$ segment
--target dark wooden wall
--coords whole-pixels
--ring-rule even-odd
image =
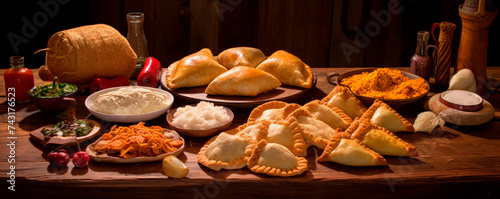
[[[286,50],[296,55],[312,67],[385,66],[409,66],[409,60],[414,52],[416,41],[416,31],[429,29],[434,22],[449,21],[457,24],[453,46],[455,53],[460,39],[461,22],[458,13],[458,6],[464,1],[458,0],[403,0],[399,1],[385,0],[201,0],[144,0],[140,1],[130,0],[91,0],[89,1],[71,1],[59,7],[59,12],[44,26],[39,28],[39,33],[26,44],[20,45],[20,53],[28,57],[31,68],[39,67],[43,62],[43,55],[31,55],[35,50],[45,47],[48,38],[57,31],[88,24],[103,23],[109,24],[125,35],[127,30],[125,16],[128,12],[137,11],[145,13],[145,29],[150,55],[159,59],[165,67],[182,57],[206,47],[211,49],[215,55],[227,48],[238,46],[250,46],[260,48],[267,56],[280,49]],[[22,24],[21,18],[25,16],[29,18],[42,9],[35,1],[20,3],[10,2],[11,6],[24,5],[13,11],[12,18],[4,35],[8,32],[20,32]],[[498,19],[493,22],[490,34],[489,65],[500,65],[500,59],[496,54],[500,40],[496,38],[500,31]],[[3,39],[8,52],[2,55],[3,63],[7,63],[8,56],[15,54],[7,40]],[[389,23],[385,25],[372,13],[390,13],[389,20],[385,15],[381,18]],[[393,5],[393,1],[400,12],[390,14]],[[365,40],[357,40],[362,34],[366,35]]]

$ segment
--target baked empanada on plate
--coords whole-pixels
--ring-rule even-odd
[[[346,130],[352,122],[353,120],[348,116],[341,110],[338,108],[328,104],[319,100],[314,100],[304,105],[303,108],[313,115],[316,118],[324,122],[330,126],[331,128],[335,129],[339,128],[343,130]]]
[[[247,121],[249,122],[262,120],[277,121],[286,119],[283,114],[284,114],[284,110],[289,104],[285,102],[279,101],[271,101],[260,105],[252,110]]]
[[[191,87],[204,86],[209,84],[214,78],[227,71],[227,69],[216,61],[211,52],[207,47],[197,52],[187,56],[178,61],[171,64],[167,70],[166,84],[168,88],[172,89],[176,89],[186,87]]]
[[[387,166],[387,162],[381,155],[365,146],[357,140],[353,140],[349,138],[349,134],[344,133],[339,131],[334,134],[322,154],[316,161],[321,162],[329,161],[338,163],[343,165],[352,166]]]
[[[388,105],[382,101],[377,98],[369,108],[363,115],[360,120],[368,119],[371,123],[384,128],[392,132],[414,132],[414,128],[412,124],[397,112]]]
[[[283,177],[294,176],[299,175],[308,170],[308,166],[307,161],[304,157],[297,157],[285,147],[282,145],[274,143],[269,143],[265,140],[261,140],[254,149],[252,154],[248,161],[247,167],[253,172],[257,173],[261,173],[273,176],[279,176]]]
[[[361,117],[367,109],[363,103],[353,95],[351,91],[346,87],[340,86],[336,86],[326,97],[321,100],[325,102],[328,104],[336,107],[340,109],[353,120],[357,117]]]
[[[200,150],[197,158],[199,163],[213,170],[218,171],[222,169],[239,169],[245,167],[248,160],[257,142],[249,136],[243,133],[238,133],[235,135],[233,135],[223,132],[216,136],[210,139]]]
[[[413,157],[418,156],[418,152],[417,152],[415,147],[408,143],[404,141],[389,131],[379,126],[374,125],[368,120],[360,121],[362,120],[357,120],[352,123],[352,125],[347,129],[346,133],[351,134],[351,138],[359,141],[366,146],[373,150],[382,155],[401,156],[411,156]]]
[[[224,66],[229,69],[238,66],[245,66],[254,68],[258,66],[260,63],[266,59],[266,57],[263,52],[259,49],[250,47],[236,47],[227,49],[220,53],[217,57],[217,61]]]
[[[287,85],[305,88],[309,88],[312,87],[313,81],[313,73],[310,67],[303,62],[297,57],[283,50],[279,50],[274,53],[267,59],[257,66],[257,70],[258,69],[268,72],[276,77],[282,84]]]
[[[325,149],[328,143],[329,139],[333,136],[336,131],[341,131],[341,128],[335,129],[331,128],[329,125],[314,117],[309,112],[302,108],[295,111],[288,117],[287,121],[292,125],[296,125],[300,126],[302,135],[306,141],[310,144],[314,145],[321,149]]]
[[[242,66],[238,66],[217,76],[206,88],[205,93],[212,95],[237,96],[248,96],[253,97],[258,95],[272,90],[280,86],[281,86],[281,82],[272,75],[266,72],[253,68]]]

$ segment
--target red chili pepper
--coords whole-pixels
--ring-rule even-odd
[[[90,92],[93,93],[97,91],[109,88],[121,86],[127,86],[129,85],[129,81],[128,78],[121,76],[119,76],[112,79],[101,78],[101,77],[96,78],[91,82],[90,87]]]
[[[143,69],[139,75],[137,81],[137,82],[139,86],[143,86],[154,87],[155,88],[159,86],[161,75],[162,68],[161,64],[158,60],[153,57],[148,57],[144,63],[144,65]]]

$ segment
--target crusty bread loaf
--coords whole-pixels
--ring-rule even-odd
[[[94,78],[99,77],[111,78],[118,76],[130,77],[137,62],[137,56],[127,41],[117,30],[110,26],[102,24],[83,26],[58,32],[51,36],[48,42],[45,64],[53,75],[58,77],[60,81],[80,85],[90,83]]]

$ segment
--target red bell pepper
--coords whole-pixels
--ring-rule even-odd
[[[156,59],[153,57],[149,57],[145,60],[143,69],[141,72],[138,77],[137,82],[139,86],[144,86],[156,88],[159,86],[160,82],[161,75],[162,69],[161,63]]]
[[[94,79],[91,83],[89,88],[91,93],[93,93],[97,91],[109,88],[121,86],[127,86],[129,85],[129,81],[128,78],[121,76],[116,77],[111,79],[108,79],[100,77]]]

